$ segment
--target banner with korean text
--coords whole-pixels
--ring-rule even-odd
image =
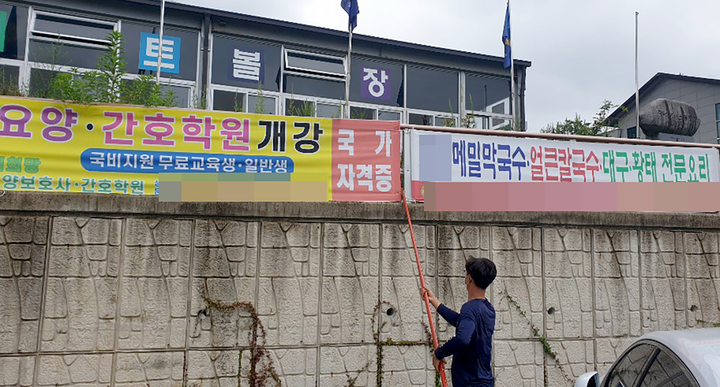
[[[410,130],[412,199],[422,201],[424,197],[424,182],[431,182],[720,182],[720,154],[713,148],[677,147],[585,142],[434,132]]]
[[[327,199],[337,201],[396,201],[400,199],[400,122],[386,122],[279,116],[182,109],[148,108],[123,105],[75,105],[56,101],[0,97],[0,189],[12,191],[67,192],[139,195],[158,195],[159,173],[289,173],[301,180],[305,174],[310,180],[324,175],[327,180]]]

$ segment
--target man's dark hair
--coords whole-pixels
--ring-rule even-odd
[[[497,270],[495,264],[490,260],[486,258],[471,258],[466,262],[466,271],[471,277],[474,283],[481,289],[486,289],[494,280],[497,274]]]

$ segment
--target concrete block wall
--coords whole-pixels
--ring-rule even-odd
[[[248,385],[251,320],[245,312],[212,308],[207,299],[225,303],[252,302],[267,333],[266,346],[284,386],[346,386],[353,377],[357,386],[377,386],[377,353],[375,338],[410,344],[426,341],[426,316],[420,296],[410,234],[400,204],[339,203],[319,204],[162,204],[151,198],[9,193],[0,198],[0,385],[41,386],[70,385],[97,386],[225,386]],[[493,364],[498,386],[572,385],[569,380],[589,370],[605,371],[632,340],[649,331],[692,328],[708,322],[720,322],[720,224],[717,214],[521,214],[425,213],[420,206],[413,206],[414,230],[426,280],[444,303],[457,310],[465,300],[464,263],[468,256],[485,256],[496,262],[500,274],[488,293],[497,311]],[[435,380],[427,345],[384,346],[381,372],[384,386],[432,386]],[[539,340],[533,334],[531,324],[547,339],[559,362],[546,355]],[[441,342],[452,336],[454,329],[440,320],[438,330]]]

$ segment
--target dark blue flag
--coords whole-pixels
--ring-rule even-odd
[[[512,60],[511,47],[511,38],[510,23],[509,2],[507,8],[505,21],[502,38],[505,50],[504,64],[504,68],[510,68]]]
[[[358,0],[341,0],[341,7],[348,13],[349,17],[349,24],[351,32],[357,25],[357,16],[359,13]]]

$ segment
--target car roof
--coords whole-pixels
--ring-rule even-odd
[[[671,331],[657,331],[646,334],[639,339],[642,340],[650,340],[658,342],[664,345],[680,358],[697,380],[700,386],[720,387],[720,327],[716,328],[706,328]]]

